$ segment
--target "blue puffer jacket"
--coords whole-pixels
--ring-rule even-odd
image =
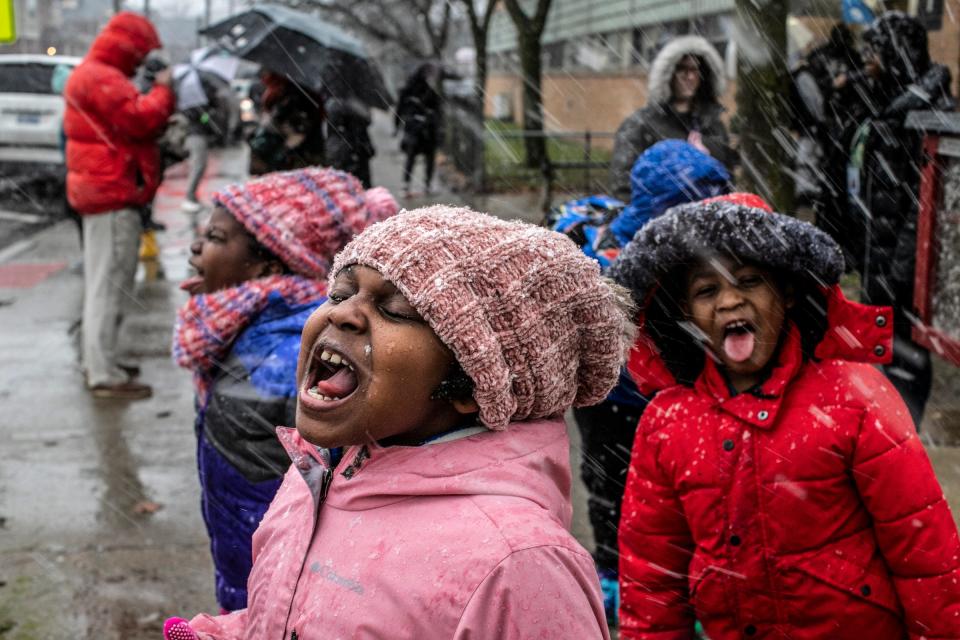
[[[218,368],[213,380],[207,404],[198,414],[198,429],[216,450],[252,483],[282,476],[289,465],[289,458],[276,438],[275,426],[293,424],[297,393],[295,375],[302,329],[309,315],[323,300],[292,306],[278,294],[271,294],[268,304],[255,320],[237,337],[230,352]]]
[[[584,253],[598,262],[604,270],[615,261],[621,250],[644,224],[663,213],[672,206],[728,193],[731,189],[731,176],[720,162],[684,141],[671,139],[659,142],[650,147],[638,157],[631,171],[632,196],[630,203],[618,212],[621,202],[607,196],[593,196],[568,202],[557,208],[558,217],[552,228],[571,237],[582,249]]]

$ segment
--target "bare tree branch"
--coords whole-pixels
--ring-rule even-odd
[[[418,0],[416,3],[424,29],[428,36],[434,57],[441,58],[447,43],[451,18],[451,2],[447,0],[440,0],[443,4],[442,17],[438,25],[434,25],[434,16],[437,10],[437,0]]]
[[[538,0],[536,11],[533,16],[528,16],[521,7],[518,0],[503,0],[513,21],[518,28],[528,32],[532,35],[540,36],[546,24],[546,20],[553,0]]]
[[[487,44],[489,27],[497,4],[496,0],[486,0],[482,16],[477,13],[477,0],[459,0],[465,7],[467,12],[476,54],[475,67],[476,84],[475,89],[475,95],[479,108],[482,113],[487,73]]]

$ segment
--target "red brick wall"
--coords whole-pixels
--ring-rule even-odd
[[[943,28],[937,32],[929,32],[929,47],[932,59],[949,67],[952,75],[954,95],[960,95],[960,24],[956,21],[960,20],[960,0],[945,0],[944,5]]]
[[[614,74],[595,75],[570,73],[570,74],[545,74],[543,85],[545,121],[547,130],[580,131],[615,131],[621,122],[635,110],[646,104],[646,74]],[[493,96],[505,92],[512,96],[514,121],[520,125],[522,112],[521,99],[522,87],[518,77],[505,75],[491,75],[487,81],[486,115],[491,116],[493,109]],[[727,116],[731,113],[734,106],[735,82],[731,82],[721,102],[728,108]],[[612,147],[612,140],[597,139],[596,144],[601,147]]]

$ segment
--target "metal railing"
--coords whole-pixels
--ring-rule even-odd
[[[485,136],[506,139],[521,139],[567,140],[582,140],[582,157],[576,160],[555,160],[550,157],[549,145],[546,145],[543,161],[539,167],[543,182],[542,189],[541,207],[544,212],[548,211],[552,205],[553,192],[557,182],[557,172],[564,170],[584,170],[584,183],[589,187],[592,183],[592,172],[598,170],[608,170],[609,160],[596,160],[593,156],[593,140],[598,139],[613,139],[616,132],[576,131],[528,131],[524,130],[495,132],[487,130]]]
[[[539,138],[546,140],[545,158],[539,167],[528,167],[522,150],[508,161],[508,166],[515,170],[517,176],[525,175],[529,179],[533,173],[543,193],[542,204],[544,210],[549,209],[555,187],[562,182],[562,172],[573,170],[583,171],[580,181],[583,188],[590,188],[596,172],[606,170],[609,166],[608,158],[602,156],[598,158],[595,142],[600,139],[612,139],[616,133],[604,131],[541,131],[507,130],[499,131],[492,129],[481,119],[475,106],[466,100],[447,100],[445,151],[458,171],[465,176],[471,189],[477,192],[486,192],[491,190],[493,178],[503,179],[503,175],[491,176],[489,160],[487,154],[489,141],[496,140],[506,144],[511,141]],[[552,158],[550,141],[580,141],[581,151],[564,153],[564,159]],[[605,181],[605,173],[600,178]]]

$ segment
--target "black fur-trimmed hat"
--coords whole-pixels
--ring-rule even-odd
[[[702,370],[705,356],[703,344],[690,331],[679,305],[680,286],[678,271],[700,259],[723,254],[770,269],[791,280],[796,289],[797,302],[789,314],[799,330],[805,355],[811,355],[824,336],[826,321],[824,289],[837,283],[845,267],[841,249],[829,236],[812,225],[782,214],[772,212],[762,199],[753,194],[735,193],[704,201],[676,206],[641,229],[624,249],[609,274],[621,284],[630,288],[640,308],[643,332],[655,343],[661,359],[677,382],[688,385],[693,383]]]
[[[734,198],[721,198],[676,206],[644,226],[624,249],[609,272],[616,281],[632,290],[636,302],[643,306],[662,278],[681,266],[692,263],[699,258],[719,254],[728,254],[744,261],[803,277],[808,277],[821,286],[829,286],[837,283],[844,270],[844,259],[839,245],[825,233],[812,225],[789,216],[742,204]]]

